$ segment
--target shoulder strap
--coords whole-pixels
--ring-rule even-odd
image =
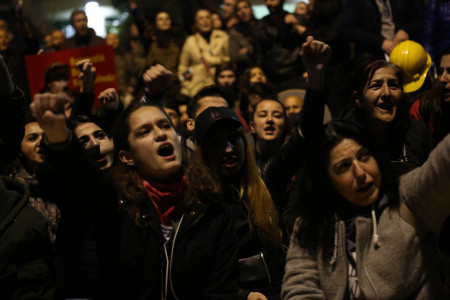
[[[195,35],[196,43],[199,50],[201,60],[203,65],[205,69],[206,75],[210,77],[213,77],[211,72],[210,67],[206,61],[203,54],[203,49],[201,48],[199,39],[196,33]]]

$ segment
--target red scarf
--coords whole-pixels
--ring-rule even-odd
[[[171,215],[175,209],[175,205],[184,197],[184,193],[186,186],[186,181],[184,176],[180,181],[173,183],[169,184],[153,182],[151,183],[142,179],[142,183],[158,214],[160,219],[161,224],[168,226],[172,226]]]

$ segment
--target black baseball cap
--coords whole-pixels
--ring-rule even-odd
[[[197,117],[195,121],[195,127],[194,134],[196,142],[200,142],[213,125],[220,123],[228,123],[232,126],[239,127],[243,127],[236,113],[231,109],[227,107],[210,107],[201,112]]]

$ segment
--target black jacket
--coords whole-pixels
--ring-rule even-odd
[[[48,221],[36,210],[28,205],[29,192],[24,185],[9,177],[1,176],[0,181],[0,299],[53,299],[55,281],[54,270],[54,259],[52,246],[48,232]]]
[[[123,215],[121,230],[120,271],[122,299],[158,299],[167,293],[167,299],[234,299],[237,294],[237,239],[231,218],[219,203],[213,202],[205,206],[200,206],[192,209],[178,220],[178,227],[167,244],[164,244],[164,239],[161,232],[161,224],[154,208],[151,204],[141,216],[140,221],[144,227],[138,227],[128,215]]]
[[[271,15],[266,16],[259,22],[255,31],[258,39],[258,46],[262,51],[258,61],[268,78],[270,83],[274,85],[276,90],[279,91],[290,88],[302,88],[301,76],[304,68],[299,55],[300,47],[304,39],[293,30],[291,25],[285,23],[284,19],[287,14],[287,11],[279,11]]]
[[[89,28],[89,32],[84,36],[80,36],[77,34],[70,38],[65,41],[65,48],[68,49],[74,49],[84,47],[95,46],[99,46],[104,44],[104,39],[96,35],[95,31],[93,29]]]
[[[342,30],[345,37],[350,41],[355,43],[355,62],[357,66],[362,66],[374,60],[384,58],[383,52],[381,46],[385,38],[381,34],[381,15],[377,5],[376,0],[367,0],[363,1],[357,0],[347,0],[344,5],[343,26]],[[413,40],[420,41],[422,7],[424,6],[417,0],[390,0],[393,21],[395,25],[395,32],[401,29],[405,31],[409,34],[409,39]]]
[[[71,277],[80,260],[81,242],[85,233],[89,231],[96,241],[100,272],[99,295],[96,299],[160,299],[167,289],[168,299],[174,299],[174,293],[178,299],[234,299],[237,293],[237,238],[229,216],[222,207],[211,199],[203,205],[192,208],[185,213],[182,220],[178,220],[179,228],[175,241],[173,237],[165,247],[160,222],[154,207],[148,198],[148,205],[141,215],[138,227],[127,212],[127,199],[120,200],[110,176],[99,170],[93,161],[89,159],[76,139],[72,138],[62,149],[55,149],[48,145],[43,145],[49,165],[46,178],[50,178],[50,187],[58,187],[59,193],[64,195],[64,201],[61,205],[61,220],[57,238],[58,269],[60,276],[65,279],[58,287],[60,298],[72,296]]]
[[[239,281],[240,289],[238,299],[245,300],[250,292],[260,292],[270,299],[279,299],[280,295],[282,278],[284,273],[285,255],[282,248],[276,249],[269,249],[263,242],[258,232],[258,228],[255,222],[251,227],[245,196],[241,199],[238,191],[234,186],[230,186],[225,192],[222,201],[224,207],[233,218],[233,225],[237,233],[239,242],[239,251],[237,257],[239,260],[252,257],[262,252],[265,258],[266,266],[271,278],[271,282],[262,283],[258,281],[248,282],[246,285]]]

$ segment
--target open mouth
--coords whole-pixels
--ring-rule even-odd
[[[365,184],[364,186],[357,188],[357,192],[362,193],[369,191],[374,185],[374,183],[367,183],[369,184]]]
[[[447,102],[449,102],[450,100],[450,90],[446,89],[444,91],[443,99]]]
[[[264,128],[264,132],[267,134],[273,135],[275,133],[276,129],[274,126],[267,126]]]
[[[173,155],[174,153],[174,149],[172,145],[168,143],[166,143],[162,145],[158,148],[157,154],[160,156],[165,157],[169,157]]]
[[[226,155],[222,160],[222,164],[227,168],[232,168],[236,166],[238,162],[238,160],[236,156],[234,155]]]
[[[380,102],[377,106],[379,109],[387,111],[391,111],[394,107],[393,103],[391,102]]]
[[[102,155],[98,157],[96,157],[96,161],[97,165],[101,168],[107,165],[108,162],[107,157],[106,155]]]

